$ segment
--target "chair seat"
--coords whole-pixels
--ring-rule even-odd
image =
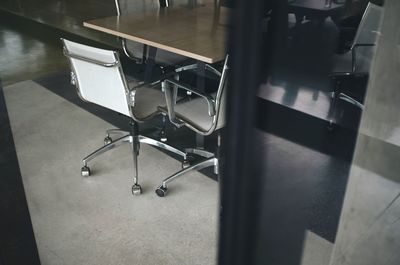
[[[144,120],[159,112],[158,106],[164,107],[166,105],[164,93],[161,90],[160,86],[151,87],[144,86],[146,87],[141,87],[136,90],[135,98],[135,102],[132,110],[137,119]],[[131,88],[131,84],[130,85]]]
[[[208,115],[208,104],[206,100],[200,97],[176,104],[174,108],[175,112],[177,118],[181,119],[199,129],[202,131],[207,132],[212,127],[213,123],[213,117]],[[217,126],[216,130],[223,126],[224,122],[219,120]],[[212,93],[211,95],[214,99],[217,93]],[[166,108],[161,108],[161,110],[167,112]],[[222,114],[221,117],[225,117]]]

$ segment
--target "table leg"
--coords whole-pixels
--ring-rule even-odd
[[[152,80],[154,69],[156,65],[155,60],[155,59],[157,52],[157,48],[149,46],[148,47],[148,55],[146,60],[145,71],[144,81],[147,82],[151,82]]]
[[[197,64],[197,89],[202,92],[205,92],[205,77],[206,67],[204,62],[198,61]],[[204,136],[199,134],[196,134],[196,148],[200,149],[204,149]]]
[[[206,67],[204,62],[198,61],[197,64],[197,89],[202,92],[205,92],[205,71]]]
[[[296,22],[296,26],[300,26],[301,25],[303,21],[305,16],[303,15],[305,14],[299,13],[295,13]]]
[[[204,149],[204,143],[205,137],[203,135],[196,133],[196,149]]]

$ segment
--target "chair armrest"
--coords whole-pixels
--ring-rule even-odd
[[[176,68],[175,71],[177,73],[179,73],[190,70],[194,70],[197,69],[198,65],[197,67],[197,64],[190,64],[192,65],[187,65]]]
[[[348,95],[344,93],[340,93],[339,95],[339,99],[343,100],[349,103],[354,105],[362,110],[364,110],[364,105],[356,99],[355,99]]]
[[[198,66],[197,64],[190,64],[192,65],[188,65],[180,67],[175,69],[175,72],[178,73],[184,72],[190,70],[195,70],[199,67]],[[222,74],[222,73],[212,66],[208,64],[205,64],[205,69],[219,76],[223,75]]]
[[[215,106],[215,102],[214,98],[209,95],[206,94],[198,91],[197,89],[191,86],[175,80],[169,79],[165,79],[164,81],[177,87],[193,93],[203,98],[207,101],[208,107],[208,112],[209,116],[214,116],[216,113]]]
[[[133,61],[137,64],[141,64],[145,61],[144,60],[143,58],[139,58],[135,56],[128,50],[126,40],[125,38],[120,38],[122,47],[124,53],[129,59]],[[143,49],[145,49],[144,47]]]
[[[213,73],[219,76],[222,76],[222,73],[218,70],[212,66],[208,64],[204,65],[206,66],[206,70],[208,70]]]

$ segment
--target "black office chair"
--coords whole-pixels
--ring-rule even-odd
[[[340,17],[335,20],[335,22],[339,30],[338,53],[344,53],[350,49],[356,35],[359,26],[364,14],[367,7],[370,2],[375,5],[382,6],[383,4],[383,0],[336,0],[333,2],[340,3],[345,5],[344,11],[340,15]]]
[[[333,86],[330,123],[333,124],[336,118],[336,108],[338,100],[343,100],[357,107],[362,110],[364,107],[363,103],[371,65],[375,52],[375,46],[378,40],[383,8],[374,4],[369,3],[365,11],[350,49],[350,51],[337,57],[335,61],[336,67],[340,69],[334,71],[330,76]]]

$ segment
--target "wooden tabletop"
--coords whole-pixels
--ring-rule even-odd
[[[228,30],[225,23],[228,11],[223,8],[217,13],[212,7],[199,7],[194,9],[180,8],[163,8],[157,11],[153,11],[142,14],[130,14],[108,17],[84,22],[84,26],[90,28],[137,42],[175,53],[181,55],[208,63],[214,63],[224,59],[226,51],[226,36]]]

